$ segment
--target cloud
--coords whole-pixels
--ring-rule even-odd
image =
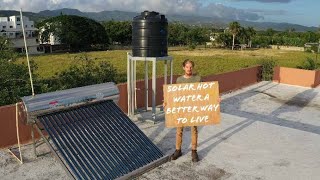
[[[31,11],[35,12],[48,9],[50,10],[64,8],[73,8],[78,9],[84,11],[93,11],[114,10],[137,11],[142,11],[146,9],[156,10],[163,12],[180,12],[184,11],[188,13],[189,12],[196,12],[201,5],[199,0],[45,0],[9,0],[2,0],[0,3],[0,8],[3,9],[9,10],[13,9],[17,10],[21,7],[26,11]]]
[[[260,14],[261,16],[276,15],[287,15],[289,14],[288,11],[284,10],[274,10],[258,9],[247,9],[247,11],[254,13]]]
[[[203,6],[201,13],[200,11],[200,15],[207,16],[215,16],[228,19],[239,20],[245,20],[256,21],[264,18],[263,17],[257,13],[251,11],[239,9],[234,8],[225,6],[221,4],[216,4],[212,3],[204,7]]]
[[[36,12],[44,10],[50,10],[64,8],[72,8],[87,12],[91,11],[96,12],[106,10],[118,10],[140,12],[146,10],[152,10],[167,14],[199,15],[213,17],[211,16],[216,16],[230,19],[245,20],[258,20],[264,18],[257,13],[239,9],[228,7],[221,4],[210,3],[208,4],[203,4],[201,0],[45,0],[47,1],[41,0],[2,0],[0,3],[0,8],[7,10],[18,10],[21,6],[23,9],[23,11],[29,11]]]
[[[231,0],[234,1],[254,1],[264,3],[289,3],[293,1],[294,0]]]

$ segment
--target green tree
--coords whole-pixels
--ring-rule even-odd
[[[229,29],[232,34],[233,38],[232,45],[232,49],[233,51],[234,47],[236,35],[240,33],[241,27],[239,23],[235,21],[233,23],[232,21],[229,25]]]
[[[193,27],[195,28],[191,28],[187,33],[187,44],[190,45],[197,45],[202,44],[208,41],[209,41],[209,34],[210,34],[207,29],[199,27]]]
[[[0,93],[0,105],[3,105],[12,104],[20,101],[20,97],[28,95],[32,94],[31,93],[31,91],[27,66],[19,64],[15,64],[11,62],[7,61],[1,61],[0,66],[0,88],[1,86]]]
[[[116,21],[112,20],[110,21],[104,22],[102,23],[109,37],[109,41],[113,44],[116,44],[127,45],[131,44],[132,38],[132,26],[130,22],[129,21],[125,21],[121,22],[122,21]]]
[[[168,44],[173,46],[180,45],[186,45],[187,43],[187,33],[189,30],[189,28],[185,25],[181,23],[177,22],[173,22],[175,23],[169,23],[168,28]]]
[[[274,30],[270,28],[265,31],[261,31],[256,34],[253,39],[254,43],[266,47],[271,44],[279,45],[296,46],[302,47],[307,43],[316,43],[318,42],[320,38],[320,34],[315,32],[310,31],[304,32],[297,32],[296,33],[294,29],[289,29],[285,31],[274,31]]]
[[[217,39],[216,39],[218,43],[222,44],[222,46],[226,47],[230,47],[232,44],[232,35],[228,33],[220,33],[217,37]]]
[[[246,44],[249,37],[248,37],[249,35],[247,31],[244,27],[240,27],[240,32],[239,30],[238,36],[235,40],[235,44],[237,40],[238,39],[240,43],[245,44]]]
[[[59,38],[61,43],[70,45],[71,50],[74,51],[90,50],[96,48],[105,48],[108,43],[108,37],[106,32],[103,26],[99,23],[91,19],[83,17],[71,15],[62,15],[45,20],[38,24],[38,28],[43,30],[41,34],[41,38],[43,41],[47,41],[51,33]]]
[[[16,103],[16,102],[20,101],[20,97],[32,94],[31,91],[29,80],[28,70],[26,66],[21,64],[15,64],[14,62],[16,57],[17,57],[16,53],[12,50],[10,41],[6,38],[0,37],[0,93],[0,105],[4,105]]]
[[[4,37],[0,36],[0,58],[1,62],[5,61],[14,60],[16,58],[17,54],[13,52],[12,45],[12,44],[10,40]]]
[[[272,28],[268,28],[266,31],[266,35],[268,36],[272,36],[276,33],[275,32]]]
[[[249,27],[246,29],[247,35],[248,45],[251,49],[252,45],[252,39],[256,34],[256,32],[254,28],[253,27]]]
[[[310,42],[314,43],[319,41],[319,38],[315,32],[309,31],[307,33],[306,31],[303,35],[303,38],[305,42]]]

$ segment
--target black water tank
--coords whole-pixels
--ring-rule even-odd
[[[132,27],[132,55],[138,57],[162,57],[168,55],[168,45],[167,47],[168,41],[168,22],[164,15],[160,15],[158,12],[154,12],[144,11],[140,15],[133,18]]]

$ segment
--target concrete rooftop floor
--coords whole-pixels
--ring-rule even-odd
[[[262,82],[234,92],[223,95],[221,105],[221,125],[199,127],[198,152],[201,160],[197,163],[191,163],[191,137],[189,128],[184,129],[183,156],[177,160],[166,163],[142,175],[137,179],[246,179],[320,179],[320,88],[314,89],[268,82]],[[27,145],[22,148],[25,163],[21,166],[4,150],[0,151],[0,179],[67,179],[66,173],[52,155],[48,154],[35,159],[33,155],[31,145]],[[175,128],[165,128],[163,118],[156,124],[143,121],[135,121],[145,134],[166,154],[172,154],[175,148]],[[41,153],[50,151],[43,143],[38,150]]]

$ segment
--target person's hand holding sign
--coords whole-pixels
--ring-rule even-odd
[[[166,103],[166,101],[165,103],[163,99],[163,109],[165,112]]]

